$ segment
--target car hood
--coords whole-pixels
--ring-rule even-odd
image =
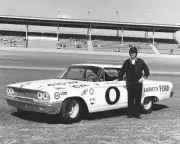
[[[62,88],[73,87],[77,88],[80,87],[84,87],[89,85],[91,85],[89,84],[93,82],[88,82],[75,80],[61,79],[48,79],[44,80],[40,80],[32,81],[17,83],[9,85],[7,86],[22,88],[27,89],[40,90],[46,88],[44,87],[49,88],[56,88],[60,87]]]

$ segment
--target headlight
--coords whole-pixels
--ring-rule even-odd
[[[9,88],[6,88],[6,94],[9,94]]]
[[[10,95],[13,95],[14,94],[14,90],[11,88],[6,88],[6,93]]]
[[[50,95],[46,92],[38,92],[37,95],[37,99],[47,101],[51,100],[50,99]]]
[[[55,99],[59,99],[60,97],[60,93],[56,92],[54,95]]]
[[[49,101],[50,99],[50,97],[48,93],[46,92],[44,92],[43,95],[42,99],[46,101]]]
[[[37,98],[40,100],[44,99],[43,98],[43,93],[39,92],[37,94]]]
[[[11,87],[10,89],[10,94],[13,95],[14,93],[14,91]]]

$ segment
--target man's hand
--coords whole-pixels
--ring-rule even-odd
[[[139,83],[141,83],[146,79],[143,77],[139,79]]]

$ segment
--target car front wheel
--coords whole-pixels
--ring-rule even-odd
[[[152,98],[145,98],[142,106],[143,112],[147,114],[147,113],[151,113],[152,109],[152,107],[153,103]]]
[[[71,123],[76,122],[80,120],[80,118],[82,111],[81,105],[79,101],[75,99],[67,99],[63,102],[61,112],[60,111],[60,116],[61,120],[65,123]]]

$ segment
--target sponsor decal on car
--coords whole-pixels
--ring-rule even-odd
[[[99,86],[98,82],[97,84],[96,82],[95,85]]]
[[[83,96],[87,94],[88,90],[89,89],[84,89],[82,93],[81,92],[81,96]]]
[[[54,87],[54,89],[59,90],[60,90],[65,88],[59,87]]]
[[[90,104],[93,105],[95,104],[95,98],[90,98]]]
[[[94,93],[94,89],[90,88],[89,92],[92,96]]]
[[[61,83],[63,82],[59,83],[49,84],[46,86],[53,86],[62,85],[66,85],[66,83]]]
[[[74,85],[71,87],[78,88],[82,88],[86,86],[87,86],[89,85],[82,84],[80,85]]]
[[[169,91],[169,85],[159,85],[161,86],[152,87],[148,87],[144,88],[144,92],[156,92],[154,91],[164,92]]]
[[[117,84],[119,82],[113,81],[111,82],[107,82],[104,84]]]
[[[80,82],[77,81],[70,81],[65,83],[69,84],[76,84]]]

